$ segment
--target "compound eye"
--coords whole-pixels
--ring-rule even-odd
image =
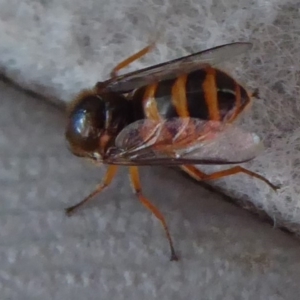
[[[72,152],[87,152],[89,153],[95,151],[99,146],[99,138],[103,130],[105,119],[105,105],[103,101],[96,95],[88,95],[79,101],[73,108],[69,115],[68,122],[66,130],[66,138],[70,145]]]

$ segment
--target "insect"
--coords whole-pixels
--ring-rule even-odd
[[[249,92],[234,79],[219,69],[215,68],[217,64],[250,50],[252,46],[250,43],[231,43],[196,53],[174,60],[122,75],[118,75],[119,71],[151,50],[154,45],[149,45],[120,63],[112,70],[110,79],[96,84],[94,88],[82,91],[68,108],[68,121],[66,129],[66,137],[71,151],[74,155],[91,159],[97,163],[109,165],[103,180],[90,195],[77,204],[66,209],[66,214],[70,215],[109,185],[114,177],[119,166],[128,166],[130,178],[134,192],[142,204],[158,218],[164,229],[170,246],[171,260],[178,260],[170,233],[164,217],[156,207],[143,195],[138,172],[138,166],[147,165],[168,165],[179,166],[192,177],[200,181],[217,179],[239,173],[243,173],[263,181],[273,189],[278,189],[270,181],[258,174],[239,166],[210,174],[203,173],[193,165],[222,164],[237,164],[251,160],[257,155],[261,144],[256,135],[245,131],[232,124],[251,102],[253,97]]]

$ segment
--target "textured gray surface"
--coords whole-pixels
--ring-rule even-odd
[[[299,34],[300,30],[299,1],[295,0],[241,0],[206,1],[194,0],[181,1],[149,0],[108,0],[72,1],[64,0],[42,1],[30,0],[24,1],[16,0],[10,1],[0,0],[0,71],[24,87],[56,100],[70,101],[81,88],[90,87],[97,81],[107,78],[110,70],[116,63],[144,46],[153,37],[153,33],[163,27],[161,41],[156,50],[143,60],[132,65],[130,70],[184,55],[191,52],[234,41],[250,41],[254,43],[253,51],[244,58],[237,58],[223,67],[250,88],[260,87],[261,100],[255,102],[252,110],[247,116],[247,127],[260,135],[267,147],[265,152],[247,167],[257,171],[275,183],[283,186],[278,195],[274,193],[265,185],[246,176],[234,176],[215,183],[226,191],[229,195],[242,200],[250,200],[259,208],[267,212],[274,222],[299,233],[300,214],[299,203],[299,103],[299,77],[300,69]]]
[[[40,299],[74,300],[107,299],[253,299],[261,300],[299,299],[300,288],[298,282],[300,274],[299,241],[258,221],[243,210],[223,201],[219,196],[206,191],[174,171],[161,168],[147,168],[141,173],[145,194],[159,207],[166,217],[181,259],[178,263],[170,263],[167,243],[160,225],[140,204],[133,195],[129,186],[126,170],[122,170],[110,188],[77,215],[66,219],[63,209],[79,200],[90,191],[102,176],[105,168],[96,168],[73,157],[66,149],[63,137],[64,117],[58,109],[23,94],[0,82],[0,117],[0,180],[1,200],[0,223],[0,283],[1,299],[27,300]]]
[[[121,171],[109,190],[104,193],[84,211],[70,219],[64,217],[63,208],[75,203],[89,192],[101,178],[105,168],[96,168],[72,156],[67,152],[63,138],[64,121],[61,112],[50,106],[17,92],[1,84],[0,157],[1,210],[0,227],[0,281],[1,299],[156,299],[299,299],[299,242],[279,231],[260,223],[245,212],[232,206],[171,170],[156,168],[143,170],[142,177],[146,194],[165,214],[178,251],[182,259],[179,263],[169,263],[168,247],[160,224],[140,205],[130,191],[126,170]],[[105,79],[114,64],[146,45],[159,20],[164,29],[162,42],[154,52],[130,68],[134,69],[228,42],[245,40],[254,42],[254,50],[244,59],[240,58],[225,66],[229,71],[251,88],[259,87],[262,99],[256,102],[246,121],[249,128],[261,135],[267,146],[266,152],[248,166],[284,187],[277,196],[265,186],[244,176],[235,176],[216,183],[232,196],[242,200],[248,199],[269,214],[276,224],[283,224],[290,229],[299,232],[299,88],[299,35],[300,29],[299,2],[295,0],[234,0],[212,1],[108,0],[72,1],[0,0],[0,71],[23,87],[55,100],[69,101],[81,88],[92,86],[96,81]]]

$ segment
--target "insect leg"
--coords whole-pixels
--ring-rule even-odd
[[[95,190],[80,202],[77,204],[68,208],[65,210],[67,215],[70,216],[82,206],[90,200],[96,195],[98,194],[110,184],[115,175],[117,170],[117,166],[113,165],[109,165],[105,175],[103,182],[98,185],[97,186]]]
[[[204,177],[208,176],[209,175],[202,172],[192,165],[184,165],[179,167],[191,177],[196,180],[198,181],[202,181]]]
[[[141,50],[127,58],[119,63],[111,72],[111,77],[116,77],[118,72],[119,71],[124,68],[126,67],[133,62],[139,59],[143,56],[145,55],[153,49],[155,45],[155,43],[152,43],[150,44]]]
[[[137,167],[130,167],[129,170],[131,183],[134,191],[137,196],[143,205],[148,209],[158,218],[162,225],[166,233],[170,248],[171,252],[171,261],[175,261],[179,260],[175,252],[171,236],[168,229],[165,219],[158,209],[148,200],[143,196]]]
[[[182,166],[181,168],[192,177],[197,180],[200,181],[214,180],[222,178],[227,176],[232,175],[239,173],[243,173],[255,178],[256,178],[264,182],[268,185],[275,191],[280,188],[278,187],[280,186],[276,186],[269,181],[269,180],[262,176],[256,173],[246,169],[240,166],[237,166],[229,169],[216,172],[215,172],[211,174],[206,174],[200,171],[199,171],[196,167],[188,165],[190,166]]]

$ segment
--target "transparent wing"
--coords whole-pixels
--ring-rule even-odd
[[[263,148],[259,138],[256,134],[247,132],[238,127],[214,121],[203,121],[198,119],[186,118],[175,118],[169,120],[159,121],[155,121],[147,119],[138,121],[131,124],[121,131],[116,140],[116,147],[110,155],[106,162],[108,163],[126,165],[170,165],[193,164],[235,164],[245,162],[254,158]]]
[[[245,43],[239,42],[219,46],[183,57],[170,61],[143,69],[125,74],[108,80],[104,83],[109,90],[122,93],[129,92],[137,88],[162,80],[174,78],[182,74],[185,74],[208,66],[209,65],[215,65],[228,60],[251,49],[252,45],[251,43]]]

